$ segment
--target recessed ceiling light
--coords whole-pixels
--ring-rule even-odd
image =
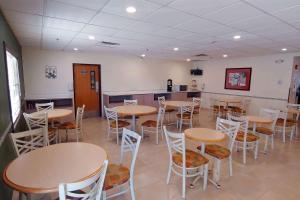
[[[136,12],[136,8],[132,6],[130,6],[126,8],[126,11],[129,13],[135,13]]]
[[[178,51],[180,49],[178,47],[174,47],[173,49],[174,51]]]
[[[91,35],[90,35],[87,37],[91,40],[95,40],[95,36]]]
[[[223,54],[223,58],[227,58],[229,56],[227,54]]]
[[[284,51],[287,51],[287,48],[283,48],[280,50]]]
[[[234,38],[233,39],[237,40],[241,38],[241,36],[240,35],[236,35],[232,37]]]
[[[76,48],[73,48],[74,51],[78,51],[80,49]]]
[[[189,62],[192,60],[189,58],[187,58],[186,61]]]
[[[147,55],[143,54],[140,56],[144,58],[144,57]]]

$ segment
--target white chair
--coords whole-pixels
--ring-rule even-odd
[[[218,117],[216,123],[216,130],[220,131],[227,135],[229,140],[227,147],[225,147],[215,144],[210,144],[206,145],[205,149],[205,153],[213,158],[214,158],[215,169],[214,170],[214,180],[217,184],[219,180],[220,179],[221,161],[227,159],[228,159],[229,169],[229,174],[231,177],[233,173],[232,164],[232,152],[237,134],[238,130],[239,130],[240,124],[239,122],[230,121],[225,119],[222,119]],[[201,151],[201,146],[197,148]]]
[[[124,127],[122,138],[121,149],[120,164],[109,164],[105,179],[103,191],[103,200],[118,196],[125,193],[130,189],[131,195],[131,200],[135,200],[134,185],[134,174],[135,164],[140,144],[141,140],[141,136],[138,134],[125,128]],[[131,160],[130,169],[126,167],[122,164],[125,152],[131,152]]]
[[[274,140],[275,128],[278,117],[280,112],[279,110],[267,109],[261,109],[260,112],[260,116],[268,118],[272,120],[272,122],[270,125],[266,126],[257,127],[256,129],[256,133],[258,133],[263,136],[265,136],[265,141],[264,152],[268,151],[267,150],[269,137],[271,140],[271,147],[273,150],[274,146]]]
[[[236,146],[237,150],[240,149],[242,149],[243,153],[243,163],[246,164],[246,156],[247,150],[253,150],[254,154],[254,158],[257,159],[259,143],[259,137],[251,133],[248,133],[248,125],[249,123],[246,117],[243,116],[239,117],[228,114],[228,120],[229,120],[241,123],[240,124],[240,128],[237,134],[235,141]]]
[[[295,124],[296,129],[295,131],[295,135],[297,139],[298,133],[298,127],[299,115],[299,111],[297,114],[293,114],[293,118],[290,118],[287,120]],[[292,104],[288,103],[287,106],[287,108],[291,108],[295,109],[300,110],[300,104]]]
[[[128,100],[124,99],[124,105],[137,105],[138,104],[138,100],[134,99],[136,100]]]
[[[167,179],[167,184],[169,184],[170,178],[172,172],[177,175],[182,177],[182,197],[185,198],[186,192],[186,178],[194,177],[198,176],[203,175],[203,190],[205,190],[207,185],[208,173],[208,164],[209,160],[199,153],[191,150],[186,149],[185,142],[185,135],[182,133],[173,133],[168,131],[165,126],[163,127],[167,143],[169,155],[169,165]]]
[[[115,133],[117,136],[117,144],[119,144],[119,134],[122,133],[123,128],[126,127],[130,126],[130,123],[126,121],[118,119],[118,113],[112,108],[108,108],[105,106],[104,106],[106,118],[107,118],[108,126],[107,130],[108,136],[109,138],[111,133]]]
[[[58,143],[58,137],[57,130],[56,128],[48,127],[48,117],[47,113],[39,113],[31,114],[23,113],[23,115],[24,117],[29,130],[31,130],[39,128],[44,128],[47,134],[46,135],[47,145],[48,145],[52,142]]]
[[[36,109],[39,113],[39,111],[44,111],[53,110],[54,108],[54,103],[52,102],[48,102],[50,103],[36,103],[35,105]]]
[[[179,130],[181,133],[182,129],[182,125],[187,124],[185,125],[189,125],[190,128],[192,128],[193,118],[194,106],[183,106],[179,108],[179,113],[176,114],[177,122],[177,129],[179,126]]]
[[[144,122],[141,124],[142,132],[142,139],[144,138],[144,134],[145,132],[156,133],[156,144],[158,144],[158,136],[160,131],[161,135],[161,136],[163,140],[163,129],[162,131],[163,121],[164,117],[165,109],[164,107],[159,107],[159,109],[156,121],[154,120],[148,120]]]
[[[193,97],[192,101],[197,105],[193,107],[195,108],[194,109],[193,113],[194,115],[198,115],[198,121],[200,126],[200,113],[201,109],[202,99],[200,98]]]
[[[169,114],[168,115],[168,117],[167,122],[170,123],[171,117],[171,113],[175,111],[176,110],[172,108],[168,108],[168,107],[164,105],[164,103],[166,100],[165,101],[165,96],[160,96],[159,98],[158,96],[158,101],[159,107],[163,107],[165,109],[165,113]]]
[[[40,128],[36,129],[22,132],[14,133],[10,133],[11,138],[13,142],[15,150],[17,154],[17,156],[19,156],[25,153],[29,152],[38,148],[43,148],[41,147],[47,146],[47,138],[46,133],[44,128]]]
[[[100,200],[105,177],[107,169],[108,163],[106,159],[101,169],[96,174],[89,178],[82,181],[71,183],[63,183],[59,184],[59,198],[60,200],[64,200],[72,198],[81,199]]]
[[[81,106],[83,107],[78,107],[77,110],[76,114],[76,118],[75,122],[67,122],[63,123],[60,125],[58,127],[59,130],[65,130],[66,136],[66,141],[68,141],[68,131],[71,130],[75,130],[76,137],[76,141],[79,142],[79,134],[82,137],[83,134],[82,121],[84,113],[85,105]],[[60,141],[60,138],[59,139]]]
[[[286,133],[287,131],[290,132],[290,140],[291,142],[293,137],[295,130],[296,132],[296,126],[297,124],[292,121],[291,122],[288,118],[288,113],[285,109],[285,111],[280,111],[275,127],[275,132],[281,132],[282,134],[282,139],[285,144],[286,138]]]

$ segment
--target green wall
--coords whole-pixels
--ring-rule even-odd
[[[22,97],[24,97],[24,84],[23,77],[22,58],[22,54],[21,47],[18,41],[11,30],[3,16],[2,12],[0,10],[0,72],[0,139],[4,134],[4,133],[7,128],[11,123],[9,104],[9,96],[7,87],[8,87],[7,83],[5,61],[3,47],[3,40],[6,44],[6,45],[15,56],[17,57],[20,69],[19,72],[21,81]],[[13,160],[16,156],[11,143],[10,139],[7,135],[4,139],[2,144],[0,144],[0,173],[1,177],[0,182],[0,199],[11,199],[12,191],[3,183],[2,178],[2,174],[3,170],[11,160]],[[24,129],[24,119],[21,119],[17,125],[16,130],[17,131]]]

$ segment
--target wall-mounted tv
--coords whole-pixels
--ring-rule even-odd
[[[191,69],[190,71],[191,75],[200,76],[204,75],[203,74],[203,70],[201,69]]]

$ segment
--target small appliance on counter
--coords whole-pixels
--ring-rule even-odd
[[[188,89],[188,85],[174,85],[174,90],[178,92],[181,91],[187,91]]]
[[[173,82],[172,84],[172,79],[168,79],[167,82],[167,90],[168,92],[172,92]]]

